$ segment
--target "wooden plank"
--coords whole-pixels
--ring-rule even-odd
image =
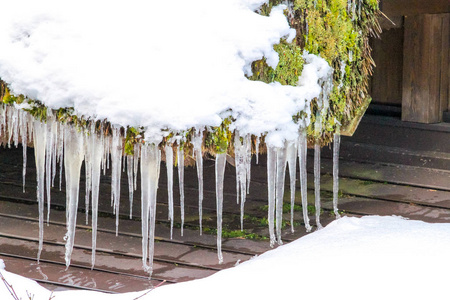
[[[398,185],[362,180],[347,178],[340,178],[339,188],[344,194],[353,196],[396,202],[411,203],[417,206],[426,206],[449,210],[450,212],[450,192],[436,190],[411,186]],[[332,176],[327,174],[321,177],[321,189],[326,191],[333,192],[333,185]],[[312,175],[308,179],[310,188],[313,188]]]
[[[422,14],[429,14],[446,13],[450,12],[450,1],[446,0],[382,0],[380,5],[381,9],[384,13],[390,17],[397,16],[408,16]]]
[[[441,107],[444,111],[446,110],[450,111],[450,14],[442,14],[442,46],[443,52],[441,58],[441,66],[442,64],[441,73],[440,91],[441,101]]]
[[[389,30],[383,32],[380,39],[372,39],[373,49],[373,57],[376,65],[372,79],[372,86],[371,94],[374,103],[387,104],[401,105],[402,101],[402,91],[403,47],[403,27]]]
[[[371,215],[390,216],[394,215],[403,217],[414,220],[419,220],[432,223],[446,223],[450,221],[450,211],[447,209],[436,208],[410,204],[397,202],[378,200],[360,197],[347,197],[339,199],[339,210],[345,211],[345,213],[350,212],[363,215]],[[329,203],[323,206],[327,206],[331,207]]]
[[[429,14],[405,17],[404,50],[403,68],[402,111],[402,120],[411,122],[430,123],[442,122],[442,114],[445,109],[442,106],[441,93],[444,87],[441,88],[442,81],[441,74],[447,72],[442,69],[449,67],[442,64],[448,61],[448,49],[444,48],[447,43],[448,38],[443,38],[443,34],[446,30],[443,27],[443,15],[434,15]]]
[[[342,177],[347,177],[357,179],[374,181],[419,187],[444,191],[450,191],[450,171],[394,164],[365,163],[343,160],[341,158],[339,166],[339,172]],[[326,158],[322,158],[322,173],[332,174],[332,159]],[[308,166],[309,172],[312,172],[313,161],[313,157],[308,157]]]

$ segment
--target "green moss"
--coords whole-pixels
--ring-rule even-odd
[[[232,122],[231,116],[223,120],[221,125],[212,129],[212,131],[207,131],[207,137],[205,143],[207,148],[214,153],[226,153],[231,143],[232,133],[229,129],[229,127]]]
[[[268,66],[265,59],[259,60],[252,64],[253,75],[249,78],[252,80],[262,81],[268,83],[277,81],[283,85],[296,85],[299,77],[303,69],[304,60],[302,56],[303,50],[294,43],[296,42],[289,43],[284,40],[279,44],[275,45],[274,48],[279,54],[279,62],[275,70]]]
[[[347,10],[348,0],[294,0],[292,10],[287,13],[290,24],[297,32],[297,38],[291,43],[284,41],[273,47],[280,54],[280,62],[275,70],[267,66],[264,59],[254,62],[252,66],[253,74],[249,79],[267,82],[278,82],[289,85],[296,85],[303,66],[302,54],[304,50],[320,56],[326,60],[334,69],[333,80],[334,86],[330,96],[330,108],[322,118],[322,132],[318,133],[314,131],[316,119],[315,115],[318,109],[316,101],[311,102],[311,122],[307,132],[310,144],[319,140],[321,144],[325,145],[332,141],[333,135],[340,125],[347,126],[358,113],[358,109],[363,103],[367,103],[371,100],[368,94],[368,80],[373,66],[368,39],[370,35],[376,35],[379,31],[379,26],[377,21],[378,9],[378,0],[361,0],[361,7],[357,9],[355,14]],[[269,15],[272,7],[281,1],[270,1],[261,10],[261,14]],[[292,118],[297,121],[305,117],[300,112]]]

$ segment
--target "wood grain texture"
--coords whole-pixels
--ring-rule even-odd
[[[405,17],[405,25],[403,59],[402,120],[407,121],[425,123],[436,123],[442,121],[442,112],[448,108],[448,96],[449,82],[448,78],[449,58],[449,24],[447,20],[450,14],[427,14],[421,15]]]
[[[381,9],[386,15],[390,17],[399,16],[408,16],[422,14],[427,14],[450,13],[450,1],[446,0],[381,0]]]
[[[371,83],[371,93],[374,103],[386,104],[401,105],[402,99],[403,50],[403,28],[397,28],[384,31],[381,35],[381,39],[373,39],[372,43],[373,47],[373,57],[376,65]]]

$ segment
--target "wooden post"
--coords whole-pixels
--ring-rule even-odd
[[[425,123],[432,123],[441,122],[443,113],[448,107],[449,83],[449,48],[450,38],[449,34],[450,20],[450,14],[425,14],[405,17],[404,30],[403,86],[402,91],[402,120],[407,121]]]

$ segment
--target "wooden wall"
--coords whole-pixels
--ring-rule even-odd
[[[382,104],[397,105],[402,107],[402,120],[407,121],[425,123],[431,123],[442,122],[444,112],[450,113],[450,0],[381,0],[380,6],[387,18],[381,18],[380,22],[384,31],[381,36],[381,40],[372,39],[373,55],[376,66],[372,80],[371,92],[374,103]]]
[[[403,63],[403,27],[398,28],[393,28],[383,31],[380,39],[377,38],[372,40],[372,44],[373,50],[372,54],[376,65],[372,79],[371,90],[371,94],[374,103],[383,104],[398,105],[400,106],[402,102],[402,85]]]
[[[400,16],[408,16],[422,14],[433,14],[446,13],[450,12],[450,0],[381,0],[380,6],[382,11],[389,17]]]
[[[405,17],[404,33],[403,69],[402,108],[402,120],[424,123],[434,123],[442,121],[443,111],[448,109],[448,102],[450,80],[449,79],[449,72],[450,14],[424,14]]]

